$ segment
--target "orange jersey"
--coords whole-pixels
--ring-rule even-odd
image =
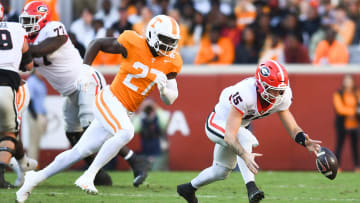
[[[120,68],[110,87],[111,90],[121,103],[130,111],[134,112],[150,92],[154,89],[155,85],[154,81],[157,76],[157,73],[161,72],[166,75],[173,72],[178,73],[180,72],[182,65],[182,58],[178,52],[174,52],[169,56],[160,56],[154,57],[151,52],[148,46],[145,38],[133,31],[125,31],[117,39],[120,44],[126,48],[128,54],[126,58],[122,58]]]

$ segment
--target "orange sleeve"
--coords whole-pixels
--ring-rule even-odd
[[[219,45],[223,51],[222,52],[219,56],[219,60],[215,63],[220,64],[232,64],[232,63],[234,59],[234,47],[230,39],[226,38],[221,38],[219,42]]]
[[[337,114],[345,116],[354,116],[355,114],[355,112],[353,108],[348,108],[350,107],[345,106],[339,93],[335,93],[333,97],[333,101],[335,109],[337,113]]]
[[[211,44],[209,40],[207,39],[203,39],[201,42],[199,51],[198,52],[194,62],[196,64],[205,64],[209,63],[209,62],[215,55],[212,50],[211,48]]]
[[[124,31],[117,39],[118,42],[126,48],[129,48],[130,43],[129,41],[133,38],[132,33],[133,32],[135,31]]]
[[[326,52],[328,51],[328,46],[327,48],[326,43],[324,40],[320,42],[319,43],[316,48],[314,55],[314,59],[313,64],[317,64],[317,66],[320,62],[320,59],[327,56]]]

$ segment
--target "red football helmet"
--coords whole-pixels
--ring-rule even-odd
[[[264,100],[272,104],[279,104],[282,100],[285,91],[289,84],[288,75],[286,69],[280,64],[274,60],[268,60],[258,65],[255,76],[257,80],[256,84],[258,92]]]
[[[1,22],[4,16],[4,8],[2,4],[0,2],[0,20]]]
[[[22,11],[21,15],[19,16],[19,20],[23,27],[25,29],[29,36],[36,34],[39,31],[51,20],[51,14],[48,5],[41,1],[32,1],[25,5],[25,6]]]

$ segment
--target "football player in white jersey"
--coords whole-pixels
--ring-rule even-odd
[[[13,186],[4,179],[4,172],[9,163],[11,158],[16,156],[17,149],[21,143],[17,139],[19,129],[20,119],[17,93],[21,84],[21,79],[19,74],[19,70],[24,71],[32,70],[33,66],[33,62],[27,41],[26,40],[26,33],[19,23],[7,22],[3,22],[2,20],[4,13],[3,7],[0,3],[0,59],[0,107],[0,188],[10,188]]]
[[[248,193],[249,202],[252,203],[258,202],[264,198],[264,192],[257,188],[254,175],[257,174],[259,168],[254,158],[262,154],[252,153],[252,147],[256,147],[259,144],[255,136],[246,128],[252,121],[272,114],[277,112],[284,126],[291,137],[297,142],[316,154],[320,148],[319,141],[313,140],[299,127],[289,109],[292,99],[292,93],[289,84],[287,72],[284,67],[274,60],[270,60],[258,65],[255,76],[245,79],[238,83],[223,90],[213,112],[209,116],[205,125],[205,131],[210,140],[215,143],[213,162],[212,166],[204,170],[195,178],[188,183],[177,186],[177,192],[189,203],[198,203],[195,192],[198,188],[216,181],[225,179],[228,175],[235,167],[237,162],[245,183]]]
[[[63,24],[57,21],[50,21],[51,12],[48,6],[44,2],[38,1],[33,1],[26,4],[19,18],[20,22],[26,30],[30,44],[30,49],[38,72],[44,76],[48,81],[61,95],[66,97],[64,107],[65,127],[66,135],[73,147],[76,144],[85,130],[90,124],[93,119],[92,105],[95,100],[95,95],[105,86],[106,82],[100,72],[83,63],[82,59],[79,53],[68,38],[68,35]],[[134,172],[134,186],[137,186],[143,182],[147,176],[148,162],[147,160],[134,154],[132,150],[125,147],[120,151],[120,155],[124,157],[132,168]],[[105,173],[104,170],[100,170],[95,180],[95,184],[100,185],[112,185],[111,177]],[[94,156],[84,158],[88,165],[92,162]]]

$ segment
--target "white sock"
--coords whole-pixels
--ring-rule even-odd
[[[84,174],[93,180],[94,180],[95,177],[98,171],[112,159],[117,155],[121,148],[127,144],[132,138],[133,137],[133,133],[131,131],[123,129],[118,132],[113,136],[106,141],[101,147],[93,162]]]
[[[128,153],[124,158],[125,160],[129,160],[134,154],[134,152],[130,149]]]
[[[231,170],[227,168],[214,163],[212,166],[204,170],[195,178],[191,181],[191,183],[194,188],[198,188],[202,186],[206,185],[219,180],[224,180],[228,175],[231,171]]]
[[[17,178],[18,177],[22,176],[22,171],[17,160],[13,157],[10,159],[9,167],[17,174]]]
[[[255,176],[249,169],[246,164],[243,160],[243,159],[238,156],[237,157],[237,162],[241,173],[244,181],[245,183],[246,184],[251,181],[254,181],[255,183]]]

